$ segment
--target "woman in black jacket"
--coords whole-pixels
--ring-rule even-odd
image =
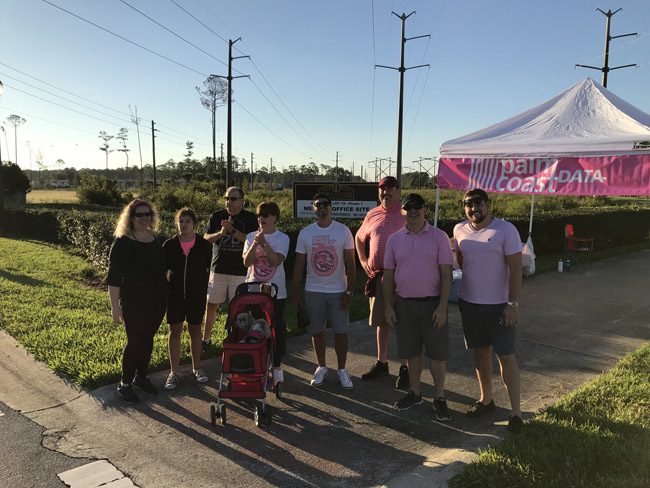
[[[207,289],[213,247],[201,236],[196,235],[195,230],[197,219],[195,212],[186,206],[178,212],[175,218],[178,234],[163,244],[167,258],[167,278],[169,282],[169,289],[167,313],[167,321],[169,325],[168,345],[171,370],[164,386],[169,390],[175,389],[179,381],[178,374],[181,345],[181,336],[184,322],[187,321],[190,338],[190,349],[194,376],[199,383],[208,382],[208,377],[200,367],[200,360],[202,344],[201,327],[206,307]]]
[[[111,305],[111,314],[115,324],[124,323],[127,337],[127,343],[123,352],[121,381],[116,391],[126,402],[135,403],[140,400],[131,386],[137,387],[149,394],[156,394],[157,390],[147,376],[149,363],[153,349],[154,337],[164,317],[167,299],[167,286],[165,276],[165,252],[155,236],[158,223],[157,213],[152,205],[144,200],[136,199],[124,207],[118,219],[114,233],[115,239],[110,250],[108,275],[107,280]]]

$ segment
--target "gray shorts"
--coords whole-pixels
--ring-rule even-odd
[[[515,353],[516,326],[506,327],[503,323],[503,310],[507,304],[475,304],[459,299],[458,304],[461,315],[466,347],[469,349],[488,346],[492,346],[495,353],[501,355],[509,355]]]
[[[403,298],[395,295],[396,332],[398,353],[398,358],[409,358],[419,356],[422,352],[423,345],[425,354],[430,359],[442,361],[447,360],[449,356],[449,325],[439,329],[434,326],[433,319],[433,314],[439,303],[439,297],[433,297],[424,301]]]
[[[346,292],[332,293],[326,293],[305,291],[305,308],[310,320],[308,330],[311,335],[315,335],[325,330],[328,316],[331,322],[333,330],[335,334],[347,334],[349,330],[349,309],[341,309],[341,298]]]

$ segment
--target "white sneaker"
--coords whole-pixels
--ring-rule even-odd
[[[200,383],[204,383],[208,382],[209,378],[208,377],[202,369],[198,369],[193,371],[195,377],[197,382]]]
[[[311,385],[315,387],[319,387],[322,386],[323,382],[325,381],[328,370],[328,368],[319,366],[317,368],[311,381]]]
[[[179,384],[179,380],[177,376],[174,372],[170,372],[166,381],[163,387],[167,390],[171,390],[175,389],[178,385]]]
[[[284,377],[282,368],[277,367],[276,369],[274,366],[273,371],[273,379],[274,383],[280,383],[284,381]]]
[[[352,389],[353,388],[353,384],[350,376],[347,370],[345,369],[338,369],[337,371],[340,382],[342,388],[348,389]]]

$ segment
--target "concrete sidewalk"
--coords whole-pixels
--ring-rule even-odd
[[[69,385],[33,359],[6,334],[0,333],[0,371],[3,379],[0,400],[46,428],[43,445],[70,455],[109,460],[140,487],[267,486],[315,486],[390,487],[445,486],[448,479],[475,457],[477,449],[496,444],[506,435],[507,397],[495,367],[496,413],[474,421],[463,414],[478,393],[470,352],[465,351],[457,306],[450,306],[451,356],[447,381],[448,399],[453,418],[449,424],[433,421],[431,377],[423,373],[425,403],[403,413],[390,407],[403,393],[393,389],[394,376],[363,383],[359,377],[374,361],[374,331],[361,321],[351,326],[349,367],[355,387],[350,391],[340,389],[334,370],[321,390],[308,386],[314,369],[310,338],[303,336],[289,340],[283,399],[266,396],[273,409],[273,422],[269,427],[255,428],[251,405],[227,400],[227,426],[210,426],[208,403],[215,398],[219,368],[215,359],[204,363],[211,380],[206,386],[194,384],[187,369],[180,387],[170,393],[163,391],[134,407],[125,406],[116,396],[114,384],[87,393]],[[520,305],[522,321],[518,343],[518,355],[522,369],[522,404],[526,418],[615,364],[621,356],[650,340],[650,309],[646,295],[650,264],[650,250],[573,268],[569,274],[552,272],[525,279]],[[154,382],[162,386],[166,371],[153,375]],[[328,363],[335,364],[334,352],[328,349]],[[397,373],[398,363],[391,362],[391,373]]]

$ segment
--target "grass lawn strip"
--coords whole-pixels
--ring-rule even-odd
[[[471,464],[449,484],[451,488],[470,487],[644,487],[650,486],[650,343],[625,358],[614,368],[578,390],[568,395],[531,420],[518,435],[509,437],[496,447],[481,452],[477,461]]]
[[[88,274],[88,265],[83,259],[48,244],[0,238],[0,327],[15,338],[37,359],[81,386],[90,388],[117,381],[120,376],[121,357],[126,338],[123,326],[115,326],[111,320],[109,303],[106,291],[82,285],[82,278]],[[163,324],[155,337],[151,366],[153,370],[168,368],[167,337],[167,326]],[[183,359],[188,360],[188,336],[183,334]],[[215,335],[217,339],[224,329],[218,323],[215,327]],[[225,319],[220,316],[221,325]]]

